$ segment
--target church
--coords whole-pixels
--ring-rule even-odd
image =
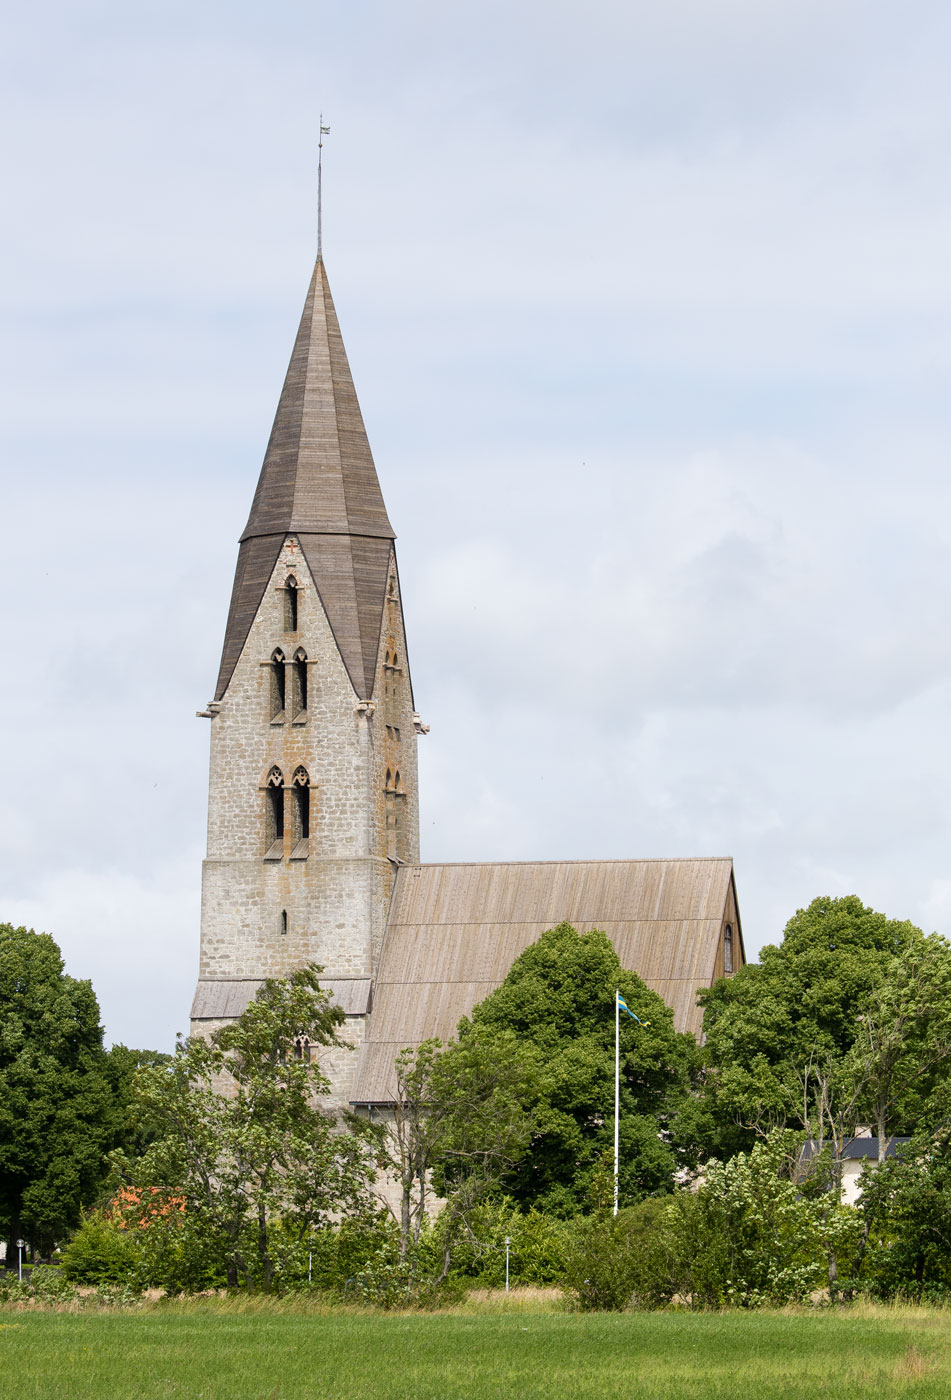
[[[337,1106],[384,1106],[393,1101],[395,1055],[429,1037],[452,1037],[459,1020],[503,981],[515,958],[547,929],[565,920],[581,931],[604,929],[625,966],[635,972],[672,1007],[677,1029],[701,1034],[697,992],[743,965],[744,953],[732,862],[729,858],[421,864],[416,744],[429,732],[416,708],[392,528],[360,411],[324,264],[319,251],[238,557],[215,695],[200,715],[211,721],[207,855],[203,865],[199,977],[191,1013],[192,1034],[204,1034],[240,1015],[263,981],[313,961],[323,967],[322,981],[347,1016],[342,1035],[350,1046],[322,1059]]]

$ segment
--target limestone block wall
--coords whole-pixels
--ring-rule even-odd
[[[298,541],[287,538],[230,682],[211,725],[207,859],[203,863],[200,978],[277,977],[310,960],[320,964],[328,977],[372,977],[377,969],[397,861],[419,862],[416,731],[395,556],[391,558],[372,705],[362,704],[354,690]],[[299,765],[310,777],[310,832],[306,858],[296,858],[291,826],[292,798],[284,798],[285,836],[280,859],[264,859],[269,848],[267,775],[278,767],[288,789]],[[286,668],[287,705],[279,721],[273,717],[272,655],[278,647],[289,664],[300,647],[307,657],[307,709],[304,717],[293,715],[290,667]],[[345,1101],[356,1056],[350,1051],[331,1052],[335,1093]],[[297,583],[297,627],[288,632],[284,585],[291,574]]]
[[[345,1022],[338,1030],[339,1038],[351,1048],[314,1047],[314,1056],[322,1071],[331,1082],[331,1092],[317,1100],[320,1107],[331,1113],[339,1113],[349,1107],[349,1088],[357,1054],[364,1038],[366,1018],[362,1016],[348,1016]],[[214,1031],[226,1024],[224,1020],[205,1019],[192,1023],[192,1034],[210,1038]]]

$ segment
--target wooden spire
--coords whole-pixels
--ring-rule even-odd
[[[340,331],[322,257],[318,255],[247,525],[242,536],[216,694],[219,700],[227,688],[285,537],[292,534],[299,540],[355,690],[361,699],[370,699],[378,647],[388,565],[394,533],[388,519]]]

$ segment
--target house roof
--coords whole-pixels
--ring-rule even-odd
[[[356,694],[366,700],[372,692],[389,561],[395,536],[385,507],[322,259],[317,259],[249,516],[240,547],[215,699],[220,699],[226,690],[285,539],[291,533],[299,540]]]
[[[462,1017],[503,982],[517,956],[548,929],[566,920],[583,933],[598,927],[607,934],[625,967],[634,971],[673,1008],[676,1028],[699,1034],[702,1022],[695,995],[714,980],[724,921],[731,916],[736,922],[735,966],[743,962],[731,859],[698,859],[420,865],[400,867],[396,879],[366,1039],[360,1053],[352,1099],[356,1103],[385,1103],[393,1100],[393,1062],[398,1050],[432,1036],[450,1038]]]
[[[862,1136],[846,1140],[843,1146],[841,1156],[844,1161],[856,1160],[879,1159],[879,1141],[877,1137]],[[884,1155],[887,1159],[896,1156],[899,1150],[911,1140],[907,1137],[898,1136],[888,1138]],[[801,1156],[805,1161],[817,1155],[819,1149],[815,1140],[809,1140],[804,1145]]]

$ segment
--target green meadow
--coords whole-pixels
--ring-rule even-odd
[[[0,1396],[31,1400],[358,1400],[596,1400],[617,1396],[662,1400],[748,1396],[763,1400],[850,1395],[946,1397],[951,1393],[951,1313],[926,1309],[859,1308],[840,1312],[571,1314],[516,1297],[432,1314],[381,1314],[252,1300],[240,1307],[211,1300],[146,1305],[140,1309],[94,1312],[0,1311]]]

